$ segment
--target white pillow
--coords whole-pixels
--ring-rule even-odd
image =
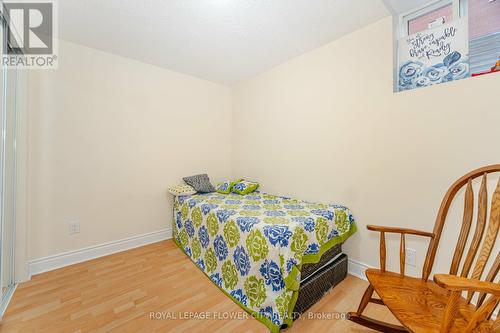
[[[173,195],[176,196],[185,196],[190,195],[198,193],[197,192],[194,188],[188,185],[184,184],[178,184],[180,185],[173,186],[168,188],[168,192]]]

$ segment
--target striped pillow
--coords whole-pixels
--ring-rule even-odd
[[[209,178],[207,174],[201,174],[193,176],[183,178],[183,179],[186,183],[187,184],[191,186],[198,192],[203,193],[207,193],[214,192],[215,190],[214,186],[211,184]]]

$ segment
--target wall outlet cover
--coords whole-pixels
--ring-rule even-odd
[[[80,222],[78,221],[70,221],[69,224],[69,234],[75,234],[80,232]]]
[[[416,266],[416,251],[415,249],[407,248],[404,250],[406,251],[405,262],[408,265],[414,267]]]

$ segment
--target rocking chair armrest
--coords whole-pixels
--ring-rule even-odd
[[[423,231],[413,229],[405,228],[393,227],[381,226],[371,225],[367,225],[367,229],[371,231],[382,232],[387,233],[391,233],[408,234],[433,238],[436,236],[434,235],[436,234]]]
[[[380,233],[380,241],[379,245],[380,249],[380,269],[384,272],[386,268],[386,246],[385,233],[395,233],[400,234],[401,238],[400,245],[400,272],[402,276],[404,276],[405,270],[406,246],[405,248],[405,237],[407,234],[428,237],[434,240],[435,234],[418,230],[405,228],[367,225],[367,229],[371,231],[375,231]]]
[[[500,297],[500,284],[496,283],[482,281],[474,279],[470,279],[457,276],[453,275],[441,274],[436,274],[433,279],[435,283],[441,287],[451,291],[463,291],[480,292],[494,295]]]

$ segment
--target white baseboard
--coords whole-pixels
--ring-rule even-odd
[[[372,267],[366,264],[349,258],[348,261],[348,274],[352,275],[361,279],[367,281],[367,279],[365,273],[366,269],[371,268],[373,268]]]
[[[29,261],[28,264],[29,280],[33,274],[34,275],[82,262],[119,252],[142,246],[164,240],[172,238],[172,228],[169,228],[161,230],[106,243],[58,254],[45,257]]]
[[[168,228],[154,232],[128,238],[72,251],[33,260],[28,262],[29,280],[34,275],[82,262],[93,259],[142,246],[164,240],[172,238],[172,229]],[[361,279],[367,281],[365,273],[366,269],[373,268],[367,264],[348,258],[348,274],[352,275]],[[495,321],[499,313],[499,309],[496,310],[492,317]]]

